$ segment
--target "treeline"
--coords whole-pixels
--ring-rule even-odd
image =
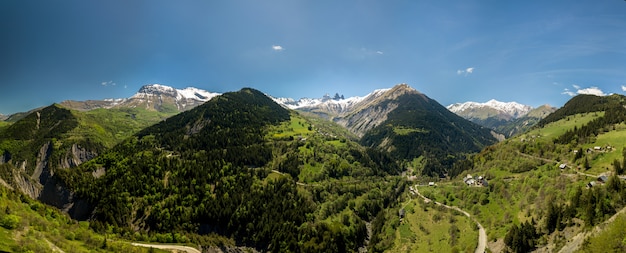
[[[565,105],[538,122],[535,127],[542,127],[548,124],[565,118],[569,116],[582,113],[597,112],[604,111],[612,108],[621,107],[624,103],[624,96],[616,94],[608,96],[603,96],[587,95],[581,94],[569,100]]]

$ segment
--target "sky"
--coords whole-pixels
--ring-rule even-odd
[[[4,0],[0,5],[0,115],[21,112],[63,101],[131,97],[143,85],[157,83],[178,88],[195,87],[214,92],[226,92],[251,87],[276,97],[320,97],[327,93],[361,97],[375,90],[405,83],[444,105],[466,101],[485,102],[492,99],[508,102],[513,101],[534,106],[548,104],[559,107],[576,94],[626,94],[626,0],[537,1],[461,0],[432,1],[408,0],[361,0],[345,1],[323,0],[248,0],[206,1],[112,0],[104,1],[62,0],[54,1]]]

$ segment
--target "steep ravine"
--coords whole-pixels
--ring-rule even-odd
[[[0,163],[11,163],[15,169],[12,172],[12,183],[7,183],[29,197],[36,199],[42,202],[56,207],[69,214],[75,219],[82,220],[89,218],[92,208],[87,201],[77,198],[74,192],[70,191],[63,181],[54,176],[54,168],[50,165],[54,164],[56,168],[66,169],[75,167],[91,159],[97,155],[97,152],[88,150],[77,144],[73,144],[67,151],[61,150],[55,152],[65,153],[60,160],[52,161],[53,157],[54,148],[51,142],[47,142],[42,145],[37,154],[36,162],[33,166],[34,170],[32,174],[27,173],[28,161],[12,161],[10,153],[5,153],[2,157]]]

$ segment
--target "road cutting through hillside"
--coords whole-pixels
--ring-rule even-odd
[[[195,248],[187,246],[174,245],[156,244],[133,243],[130,243],[134,246],[152,248],[167,250],[171,250],[177,252],[197,253],[201,253],[201,251]]]
[[[413,192],[420,196],[422,198],[423,198],[426,203],[433,202],[438,205],[442,206],[449,209],[453,209],[458,211],[466,216],[472,220],[476,223],[479,229],[478,245],[477,246],[475,250],[475,253],[484,253],[486,249],[487,241],[487,237],[486,232],[483,226],[467,212],[455,206],[451,206],[435,201],[432,200],[424,196],[418,191],[417,187],[413,187],[412,190],[414,190]]]

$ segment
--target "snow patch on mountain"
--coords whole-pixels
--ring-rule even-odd
[[[277,98],[271,97],[274,101],[290,109],[298,109],[328,105],[338,107],[348,107],[362,100],[362,97],[352,97],[338,100],[330,99],[329,100],[321,98],[301,98],[297,100],[290,98]]]
[[[490,108],[504,113],[513,117],[514,118],[518,118],[524,116],[530,112],[533,108],[531,106],[525,105],[515,102],[502,102],[492,99],[487,102],[483,103],[473,102],[471,101],[463,103],[458,103],[452,104],[446,107],[449,110],[457,114],[472,110]]]
[[[219,93],[214,93],[210,92],[200,89],[192,87],[188,87],[186,88],[181,90],[177,89],[178,94],[183,98],[188,99],[193,99],[205,102],[217,96],[222,95]]]

